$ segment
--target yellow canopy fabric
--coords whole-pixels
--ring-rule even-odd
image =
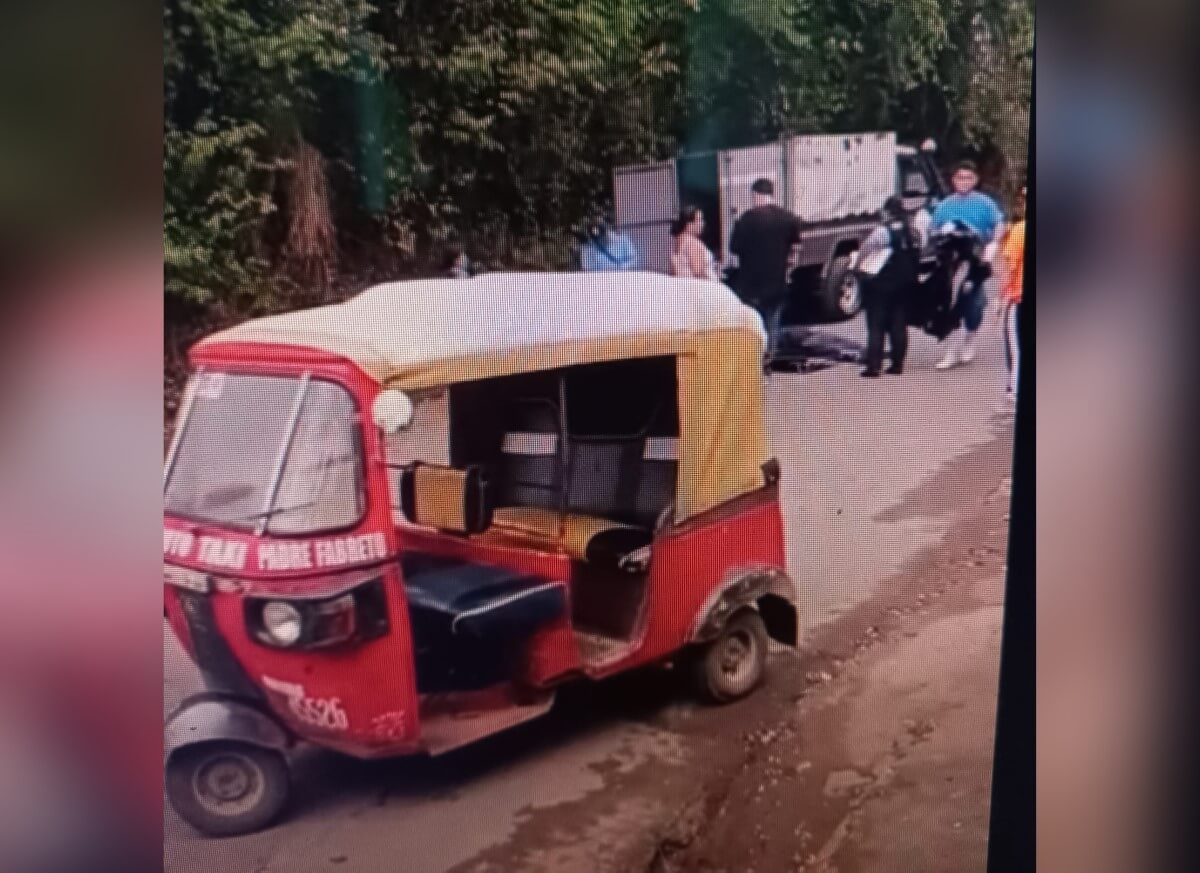
[[[721,283],[630,273],[526,273],[492,274],[472,279],[406,281],[376,286],[343,303],[253,320],[205,338],[198,346],[219,342],[254,342],[309,347],[349,359],[385,387],[418,390],[507,375],[604,361],[668,355],[677,357],[680,416],[679,469],[676,512],[677,522],[760,486],[767,449],[762,417],[761,359],[764,341],[761,318]]]

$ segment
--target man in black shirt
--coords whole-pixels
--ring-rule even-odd
[[[793,248],[801,239],[802,223],[797,217],[774,202],[774,184],[770,179],[760,178],[752,184],[754,206],[737,219],[731,234],[730,252],[738,257],[737,290],[742,299],[757,309],[762,316],[767,333],[767,361],[776,355],[781,319],[787,296],[789,263]]]

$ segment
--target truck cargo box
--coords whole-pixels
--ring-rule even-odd
[[[810,224],[873,215],[881,209],[886,199],[897,192],[896,134],[886,132],[851,135],[814,135],[793,137],[786,141],[787,196],[783,203],[794,213]]]

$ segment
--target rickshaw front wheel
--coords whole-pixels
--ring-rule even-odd
[[[755,609],[745,608],[730,617],[717,637],[699,648],[692,663],[693,682],[699,692],[712,702],[721,703],[731,702],[747,695],[759,685],[765,675],[768,637],[762,618]]]
[[[180,817],[201,832],[211,836],[231,836],[260,830],[270,824],[282,810],[288,798],[290,783],[288,767],[283,755],[276,751],[237,741],[214,741],[179,750],[168,761],[165,774],[168,799]]]

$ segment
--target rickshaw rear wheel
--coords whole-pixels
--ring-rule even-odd
[[[715,703],[728,703],[746,696],[760,684],[765,674],[768,645],[768,636],[761,616],[753,608],[744,608],[730,617],[717,637],[696,650],[691,666],[693,683],[701,695]]]
[[[166,769],[166,792],[172,806],[182,819],[202,833],[212,836],[231,836],[260,830],[272,822],[285,806],[290,790],[290,777],[286,760],[280,752],[237,741],[217,741],[179,750],[168,761]]]

